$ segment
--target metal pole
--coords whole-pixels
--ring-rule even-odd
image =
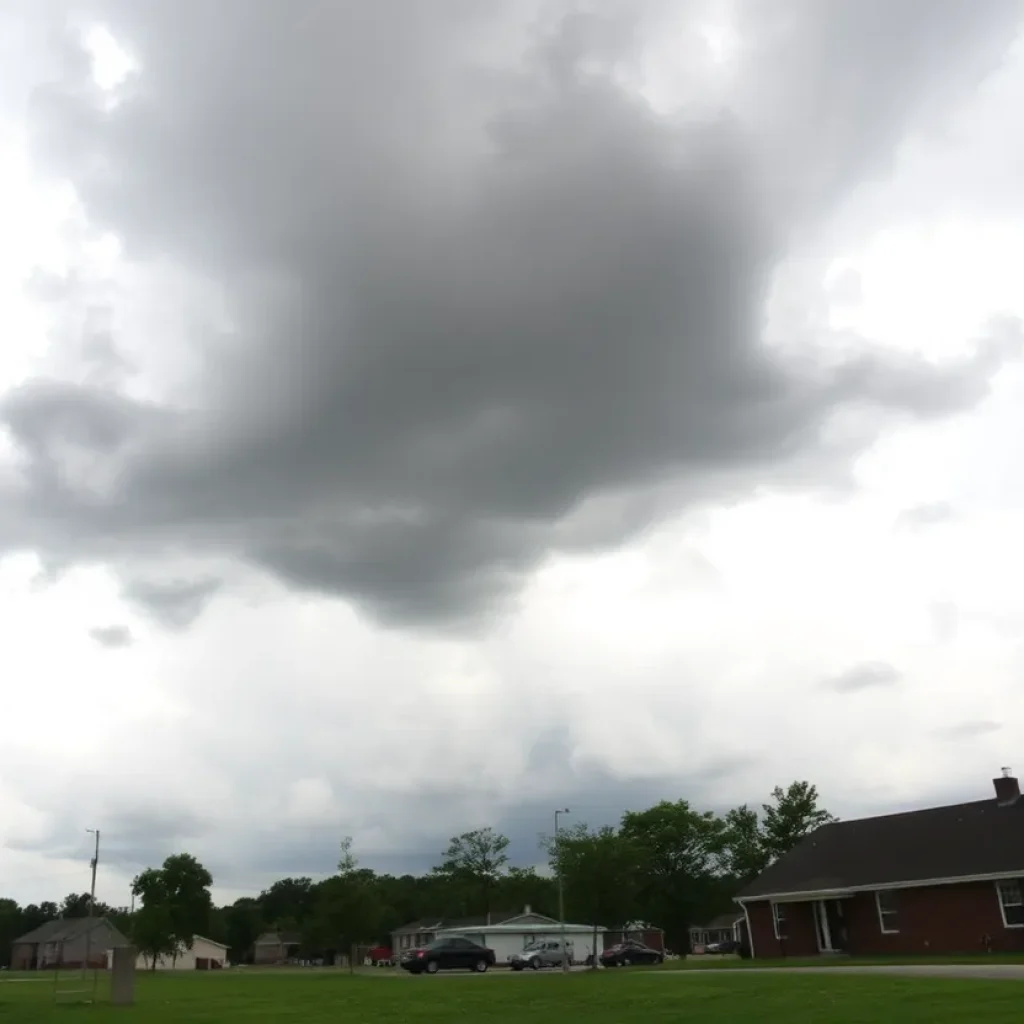
[[[94,855],[91,862],[91,879],[90,896],[88,910],[88,922],[86,936],[84,969],[88,969],[91,955],[91,944],[95,903],[96,878],[99,854],[100,834],[100,829],[88,829],[87,832],[94,834],[95,840]]]
[[[555,810],[554,814],[555,826],[555,843],[556,855],[559,915],[562,951],[562,967],[564,973],[569,971],[564,903],[564,890],[561,857],[561,850],[559,824],[560,815],[569,813],[569,808]]]

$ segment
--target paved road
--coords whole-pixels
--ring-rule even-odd
[[[723,969],[692,969],[673,971],[644,972],[660,976],[673,977],[743,974],[859,974],[961,978],[1000,979],[1024,980],[1024,964],[914,964],[901,965],[874,965],[831,967],[790,967]]]

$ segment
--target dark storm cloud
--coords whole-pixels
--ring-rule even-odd
[[[848,694],[861,692],[870,689],[889,688],[899,683],[902,677],[900,672],[892,665],[883,661],[869,661],[852,666],[840,674],[825,681],[824,686],[838,693]]]
[[[121,625],[113,625],[104,627],[98,627],[90,630],[89,635],[98,644],[109,649],[123,649],[131,646],[134,642],[134,636],[128,627]]]
[[[189,411],[151,408],[97,388],[29,384],[1,411],[28,462],[0,517],[0,545],[117,560],[154,551],[232,557],[263,566],[296,588],[353,596],[375,615],[399,622],[461,621],[488,613],[547,551],[593,543],[568,517],[587,500],[686,481],[688,502],[714,500],[785,478],[795,464],[803,482],[833,478],[854,453],[825,442],[834,413],[859,409],[870,442],[888,414],[940,417],[975,405],[1006,351],[983,343],[974,357],[944,366],[854,350],[819,361],[770,354],[758,341],[768,280],[789,232],[817,223],[851,188],[888,167],[902,138],[985,73],[1007,48],[1021,5],[1009,2],[793,2],[783,16],[751,3],[740,24],[749,46],[728,115],[717,120],[658,117],[601,71],[636,59],[634,36],[582,13],[554,19],[532,33],[522,5],[445,2],[105,2],[90,4],[138,56],[145,70],[115,110],[101,110],[75,82],[38,91],[32,121],[39,168],[73,181],[96,228],[117,233],[132,260],[169,262],[217,283],[233,318],[232,343],[211,346]],[[105,487],[68,479],[67,460],[84,449]],[[604,543],[623,541],[649,520],[626,517]],[[646,13],[677,12],[675,5],[644,4]]]

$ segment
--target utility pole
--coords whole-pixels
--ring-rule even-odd
[[[94,835],[95,839],[94,855],[91,861],[91,881],[88,911],[88,918],[89,922],[87,926],[85,952],[85,961],[82,969],[88,969],[90,965],[92,932],[95,909],[95,898],[96,878],[99,854],[100,838],[100,829],[86,829],[87,832]]]
[[[559,917],[561,934],[562,956],[562,966],[563,972],[568,972],[569,968],[564,905],[564,891],[562,867],[559,819],[561,815],[570,813],[568,808],[554,810],[555,830],[555,843],[557,874]]]

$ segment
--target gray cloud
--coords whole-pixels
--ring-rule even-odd
[[[192,580],[173,579],[169,580],[136,579],[126,583],[123,589],[125,598],[140,607],[158,623],[168,629],[185,629],[197,619],[212,598],[222,586],[222,581],[210,577]]]
[[[899,142],[985,74],[1008,46],[1019,3],[795,3],[782,20],[751,4],[742,14],[750,48],[725,117],[660,118],[612,81],[612,67],[634,67],[643,35],[621,31],[619,22],[577,12],[532,31],[525,6],[463,2],[275,3],[97,2],[94,7],[142,60],[143,74],[114,111],[102,110],[71,74],[34,96],[32,126],[37,167],[74,183],[94,226],[118,234],[131,260],[202,276],[217,286],[230,312],[232,344],[211,340],[188,404],[145,405],[110,386],[33,381],[7,400],[0,414],[25,456],[18,483],[0,498],[0,546],[123,563],[158,552],[228,558],[259,565],[297,589],[349,596],[374,615],[399,623],[468,622],[494,611],[545,553],[593,544],[590,532],[575,533],[573,514],[591,500],[686,482],[685,504],[728,498],[765,484],[834,482],[893,414],[936,418],[974,406],[1007,352],[990,344],[948,365],[854,349],[816,362],[767,351],[758,335],[769,277],[790,232],[819,223],[854,186],[889,166]],[[863,420],[856,447],[825,440],[833,416],[856,409]],[[640,505],[602,540],[615,544],[670,510]],[[675,5],[645,4],[655,23]],[[685,41],[690,46],[702,20],[696,12]]]
[[[930,604],[929,613],[932,626],[936,639],[940,642],[949,642],[955,639],[959,629],[960,621],[960,610],[955,603],[948,601],[937,601]]]
[[[943,739],[954,741],[971,739],[992,734],[1002,729],[1002,724],[991,720],[969,720],[936,730],[936,735]]]
[[[130,629],[123,625],[113,625],[109,626],[92,628],[89,632],[90,637],[97,643],[110,649],[122,649],[132,646],[134,642],[134,637]]]
[[[897,518],[896,527],[907,530],[918,530],[947,523],[953,520],[955,516],[955,510],[949,502],[933,502],[913,506],[903,510]]]
[[[849,694],[871,689],[892,687],[902,679],[901,673],[892,665],[883,661],[869,661],[852,666],[838,675],[824,681],[824,686],[839,693]]]

